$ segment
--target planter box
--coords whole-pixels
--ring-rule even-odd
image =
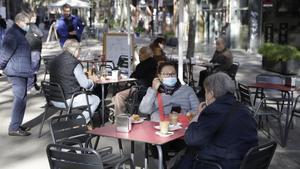
[[[292,59],[289,60],[284,62],[280,61],[277,61],[269,60],[264,57],[262,59],[262,65],[263,69],[274,72],[281,74],[288,75],[293,75],[297,74],[300,75],[300,60],[296,60]]]

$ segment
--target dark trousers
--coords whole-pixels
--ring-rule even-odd
[[[31,54],[31,65],[33,66],[31,66],[34,73],[34,76],[30,78],[28,78],[27,89],[29,90],[36,84],[37,80],[37,73],[40,67],[41,57],[41,52],[37,51],[32,51]]]
[[[12,84],[12,88],[14,97],[12,110],[11,117],[11,121],[9,127],[9,131],[13,131],[18,130],[20,126],[22,123],[25,111],[27,98],[27,83],[28,79],[23,77],[8,77],[8,79]]]

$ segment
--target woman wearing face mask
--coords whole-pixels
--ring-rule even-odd
[[[185,85],[181,85],[181,84],[177,78],[177,73],[174,65],[170,62],[161,62],[158,67],[158,72],[157,70],[158,77],[154,79],[152,83],[152,87],[149,87],[146,94],[143,98],[141,103],[139,107],[140,112],[146,114],[151,114],[151,121],[159,121],[160,117],[159,108],[157,98],[157,94],[160,93],[163,107],[164,111],[164,114],[169,114],[173,106],[181,106],[181,113],[196,112],[199,103],[198,99],[195,94],[193,89],[190,87]]]
[[[179,163],[172,169],[185,169],[189,168],[206,169],[210,169],[210,167],[200,163],[195,163],[196,159],[200,159],[213,161],[219,163],[223,169],[239,169],[240,167],[241,161],[248,150],[253,147],[258,145],[258,140],[255,120],[253,119],[249,109],[245,106],[236,101],[234,94],[235,85],[231,79],[227,74],[219,72],[219,73],[214,74],[207,77],[204,82],[205,94],[205,103],[200,103],[198,116],[195,116],[186,131],[184,140],[187,145],[187,149],[186,153]]]

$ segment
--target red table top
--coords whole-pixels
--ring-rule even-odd
[[[100,84],[107,84],[116,83],[127,82],[136,81],[136,79],[134,78],[123,78],[116,80],[115,79],[111,79],[107,78],[108,79],[99,79],[96,81],[95,82],[95,83]]]
[[[162,137],[156,134],[155,133],[155,132],[160,130],[158,130],[153,127],[160,124],[157,122],[148,121],[144,121],[143,123],[138,124],[134,124],[132,125],[132,129],[129,133],[125,133],[116,131],[116,125],[113,124],[104,126],[105,127],[96,128],[90,131],[87,132],[94,135],[109,137],[127,140],[143,142],[152,144],[161,145],[171,141],[175,140],[184,136],[186,129],[185,129],[187,125],[186,126],[183,122],[183,128],[175,131],[173,135],[166,137]]]
[[[265,83],[255,83],[247,85],[251,88],[258,88],[269,89],[273,89],[283,91],[285,92],[296,91],[300,89],[296,87],[291,87],[279,84]]]

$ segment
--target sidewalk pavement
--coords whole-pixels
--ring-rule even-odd
[[[7,130],[10,119],[10,115],[13,97],[11,85],[5,77],[0,77],[0,117],[1,121],[0,126],[0,163],[1,169],[30,169],[48,169],[49,167],[46,154],[46,145],[52,142],[49,131],[48,122],[44,125],[43,134],[42,138],[38,138],[38,130],[40,126],[41,117],[44,110],[45,99],[38,93],[31,93],[28,95],[28,99],[26,111],[24,119],[24,123],[32,128],[32,135],[28,137],[11,137],[7,135]],[[298,122],[290,133],[288,142],[285,148],[278,147],[269,169],[279,169],[283,168],[288,169],[300,169],[300,146],[299,142],[300,138],[300,126],[298,125],[300,121],[296,121]],[[261,69],[261,58],[259,55],[247,53],[241,50],[233,50],[234,59],[240,63],[240,68],[237,75],[237,81],[248,82],[255,81],[255,76],[260,73],[271,73]],[[44,44],[42,52],[44,56],[58,54],[61,50],[57,43],[47,43],[49,44]],[[143,144],[139,143],[136,143],[136,161],[138,166],[143,166]],[[111,145],[114,147],[114,152],[118,153],[117,139],[101,138],[100,143],[101,147]],[[208,60],[212,50],[203,46],[199,47],[206,50],[203,52],[197,52],[195,55],[199,58]],[[89,40],[83,43],[84,45],[88,45],[88,49],[96,50],[100,48],[100,43],[94,40]],[[144,45],[151,41],[148,39],[138,39],[137,42],[138,46]],[[42,65],[38,76],[38,80],[41,81],[44,73],[44,65]],[[130,150],[130,143],[125,141],[125,154],[129,154]],[[150,160],[150,168],[157,169],[156,161],[154,160]],[[197,80],[197,73],[201,69],[197,67],[193,70],[195,74],[194,76]],[[262,142],[268,141],[265,136],[260,136],[261,143]],[[166,50],[171,52],[171,49]]]

